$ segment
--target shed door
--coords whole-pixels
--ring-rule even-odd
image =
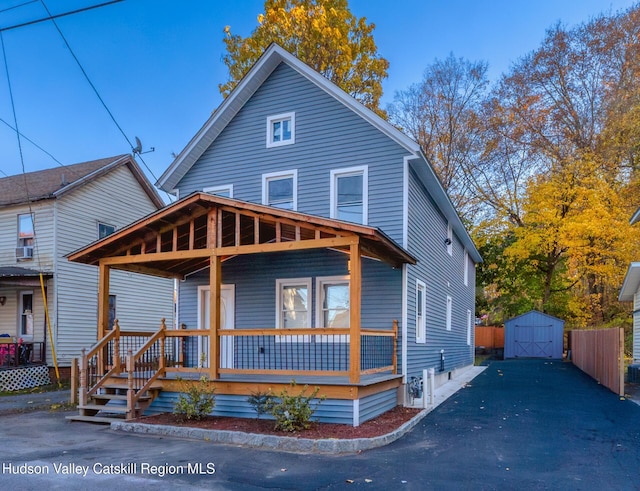
[[[540,326],[520,326],[516,325],[514,328],[514,343],[513,348],[515,357],[553,358],[554,354],[553,346],[554,330],[552,325]]]

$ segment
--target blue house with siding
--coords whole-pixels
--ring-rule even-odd
[[[88,399],[113,377],[158,359],[150,375],[134,384],[132,400],[153,386],[160,393],[147,411],[169,409],[178,391],[174,375],[204,371],[216,388],[216,414],[256,416],[246,397],[257,392],[279,393],[292,380],[315,387],[326,397],[314,415],[320,420],[358,425],[407,400],[406,383],[426,369],[435,368],[436,386],[474,364],[475,266],[482,259],[419,145],[284,49],[272,44],[159,179],[158,186],[180,198],[176,202],[107,238],[73,253],[69,260],[99,265],[104,297],[111,268],[177,278],[177,328],[161,329],[154,339],[138,340],[139,348],[108,363],[86,385]],[[111,334],[103,347],[127,333]],[[128,407],[128,416],[134,416],[135,407]]]

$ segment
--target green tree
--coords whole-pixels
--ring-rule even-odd
[[[379,55],[373,38],[374,24],[366,22],[366,18],[357,18],[350,12],[347,0],[265,0],[264,12],[258,15],[258,27],[246,38],[232,34],[229,26],[225,27],[224,42],[228,53],[222,58],[229,71],[229,81],[218,86],[225,98],[269,45],[275,42],[309,65],[369,108],[384,116],[378,105],[382,94],[382,80],[387,77],[388,61]]]

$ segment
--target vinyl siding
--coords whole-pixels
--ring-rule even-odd
[[[315,326],[315,305],[316,291],[315,278],[325,276],[339,276],[348,275],[347,265],[348,255],[329,250],[317,250],[286,253],[256,254],[236,257],[222,264],[222,283],[235,285],[235,316],[236,328],[258,329],[263,328],[274,328],[276,320],[276,280],[287,278],[312,278],[312,325]],[[377,329],[391,329],[393,320],[401,317],[401,271],[392,268],[381,262],[363,258],[362,327]],[[208,271],[204,271],[180,284],[179,307],[180,317],[179,322],[186,324],[187,328],[197,328],[197,286],[209,284]]]
[[[473,363],[473,331],[471,342],[471,346],[467,345],[467,310],[471,311],[474,318],[475,286],[475,269],[473,262],[469,259],[468,285],[464,286],[464,249],[456,235],[453,234],[452,255],[448,254],[445,242],[447,235],[447,222],[430,198],[414,172],[409,170],[409,183],[408,249],[418,260],[418,264],[407,266],[407,376],[421,376],[421,370],[428,368],[435,368],[437,373],[440,369],[440,351],[444,350],[445,363],[444,372],[450,371]],[[426,343],[416,343],[416,278],[426,283]],[[453,297],[451,331],[446,330],[446,308],[447,296]]]
[[[31,204],[31,208],[26,205],[13,206],[0,208],[0,255],[0,266],[13,266],[46,271],[52,271],[54,250],[53,243],[53,200],[44,200]],[[15,251],[18,244],[18,215],[30,213],[30,209],[34,216],[34,257],[30,260],[17,261]]]
[[[156,209],[128,169],[122,166],[93,182],[62,196],[56,204],[57,242],[56,276],[58,283],[56,300],[57,314],[53,320],[57,334],[57,354],[61,365],[68,365],[73,357],[79,356],[81,349],[90,346],[97,340],[97,311],[98,267],[70,262],[63,256],[98,239],[98,222],[114,226],[118,229]],[[172,326],[173,310],[173,284],[171,280],[117,271],[111,271],[110,293],[116,296],[116,314],[122,329],[135,330],[155,330],[159,327],[161,318],[166,317],[168,326]]]
[[[402,176],[403,158],[408,152],[333,98],[286,65],[281,64],[237,114],[209,148],[178,184],[179,195],[183,196],[206,187],[233,184],[234,198],[247,201],[260,203],[262,199],[262,174],[298,169],[298,211],[325,217],[330,217],[330,170],[367,165],[369,194],[368,224],[379,227],[399,244],[402,240]],[[271,148],[266,148],[266,122],[268,116],[295,111],[296,129],[295,144]]]

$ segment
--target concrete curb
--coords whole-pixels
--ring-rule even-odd
[[[462,388],[471,380],[483,371],[487,367],[471,367],[454,380],[445,384],[437,389],[434,398],[434,405],[426,408],[393,432],[373,438],[345,439],[312,439],[256,434],[224,430],[211,430],[196,428],[115,421],[111,423],[111,429],[130,433],[147,434],[207,441],[214,443],[235,445],[294,453],[325,454],[338,454],[355,453],[380,447],[387,445],[397,440],[413,429],[421,420],[449,397]]]
[[[224,430],[217,430],[138,423],[116,422],[111,422],[111,429],[133,433],[146,434],[201,440],[213,443],[245,446],[255,448],[295,453],[334,454],[354,453],[387,445],[400,438],[413,429],[433,408],[429,408],[422,411],[393,432],[373,438],[345,439],[312,439],[256,434]]]

